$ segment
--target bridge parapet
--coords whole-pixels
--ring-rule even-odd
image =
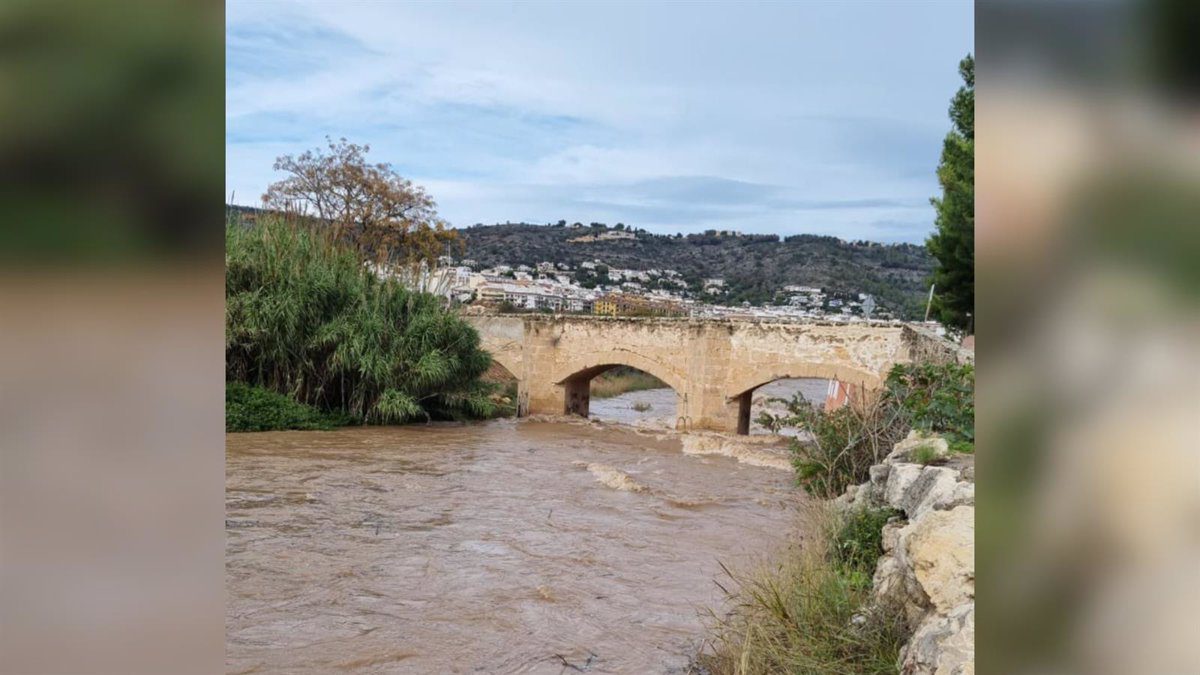
[[[909,354],[909,361],[917,363],[957,363],[962,364],[974,362],[974,351],[964,348],[941,336],[928,327],[920,324],[904,324],[903,339],[908,346]]]

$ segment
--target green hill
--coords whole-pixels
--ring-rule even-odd
[[[756,305],[784,300],[779,292],[787,285],[817,286],[834,295],[873,293],[880,306],[906,318],[921,318],[934,261],[923,246],[908,244],[882,244],[862,241],[848,242],[829,236],[797,235],[781,239],[775,235],[747,235],[712,231],[684,236],[656,235],[636,230],[634,239],[574,242],[570,240],[615,229],[593,226],[574,227],[565,225],[500,224],[478,225],[460,230],[466,245],[464,256],[487,268],[496,264],[531,265],[544,261],[572,265],[597,259],[614,268],[677,270],[697,292],[704,278],[725,278],[729,292],[721,301],[728,305],[747,301]]]

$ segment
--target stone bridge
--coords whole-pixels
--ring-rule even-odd
[[[955,360],[958,356],[956,347],[920,327],[895,323],[790,323],[672,318],[640,318],[509,314],[464,317],[480,332],[483,348],[518,379],[518,414],[588,414],[590,379],[617,365],[631,366],[661,379],[677,393],[676,428],[749,433],[752,394],[758,387],[782,378],[819,378],[837,380],[851,390],[879,388],[893,364],[922,360]]]

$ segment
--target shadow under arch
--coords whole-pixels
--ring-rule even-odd
[[[559,370],[552,380],[563,388],[564,414],[587,417],[590,412],[590,391],[593,378],[611,369],[623,366],[638,370],[658,378],[676,393],[676,414],[683,410],[686,396],[683,376],[667,365],[632,352],[621,350],[581,355]]]
[[[515,413],[517,417],[523,417],[528,415],[529,407],[529,397],[528,388],[523,378],[522,362],[520,358],[508,352],[500,350],[494,350],[482,347],[491,356],[492,366],[484,375],[484,379],[495,382],[510,380],[516,382]]]
[[[754,392],[761,387],[780,380],[790,379],[794,380],[815,379],[831,381],[831,385],[824,403],[827,409],[837,407],[861,396],[863,391],[872,391],[882,387],[884,379],[880,374],[840,364],[807,362],[766,368],[751,369],[733,380],[726,396],[728,403],[737,406],[737,434],[749,435]]]

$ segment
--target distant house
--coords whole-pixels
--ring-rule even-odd
[[[597,298],[593,304],[593,313],[597,315],[620,316],[679,316],[685,313],[684,307],[679,303],[667,300],[661,300],[644,296],[620,293],[612,293]]]

